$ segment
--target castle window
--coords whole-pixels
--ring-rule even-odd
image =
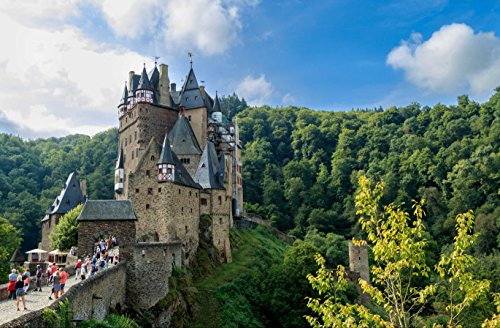
[[[197,100],[198,96],[195,96],[195,100]]]
[[[127,138],[125,138],[125,146],[127,146]]]
[[[190,213],[192,213],[192,208],[190,208]]]
[[[184,208],[182,206],[181,208],[181,212],[183,215],[184,211]]]
[[[158,193],[161,193],[161,188],[158,188]]]
[[[153,156],[151,156],[151,161],[154,161],[155,159],[155,157]]]
[[[153,193],[153,189],[152,188],[148,188],[148,195],[152,195]]]
[[[178,189],[178,194],[181,194],[181,189]]]
[[[188,233],[188,227],[186,224],[185,228],[185,232]]]
[[[137,131],[135,131],[134,134],[134,140],[137,140]]]
[[[139,193],[139,189],[137,187],[135,190],[136,193]]]
[[[190,114],[188,117],[189,122],[190,120],[190,123],[192,118]]]
[[[218,245],[220,245],[220,240],[218,240]]]
[[[134,159],[134,151],[132,149],[132,159]]]
[[[201,198],[201,204],[202,206],[206,206],[207,204],[207,199],[203,198]]]
[[[191,190],[190,192],[189,190],[189,196],[193,195],[192,194]]]
[[[190,164],[190,158],[181,158],[181,162],[184,164]]]
[[[146,209],[149,209],[150,207],[150,205],[148,204],[146,204]]]
[[[218,197],[219,205],[222,205],[222,197],[220,196]]]
[[[150,177],[150,170],[146,170],[146,176],[149,177]]]
[[[188,101],[189,97],[185,97],[186,103]]]
[[[195,197],[198,197],[197,191],[195,194]]]
[[[132,141],[132,135],[130,135],[129,138],[129,143],[133,142]]]
[[[59,217],[56,217],[55,220],[55,221],[56,226],[59,222]]]
[[[222,220],[223,222],[222,218],[219,218],[219,223],[222,224]]]

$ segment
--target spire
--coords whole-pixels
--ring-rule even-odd
[[[217,93],[217,90],[216,92],[216,96],[215,98],[213,107],[212,112],[222,112],[219,100]]]
[[[141,76],[141,77],[139,81],[139,86],[138,84],[137,90],[152,90],[151,84],[146,71],[145,65],[145,63],[142,71]]]
[[[204,189],[216,189],[223,188],[221,183],[219,183],[218,173],[219,169],[214,145],[211,141],[207,141],[196,172],[194,178],[195,182],[199,183]]]
[[[119,103],[118,107],[120,107],[127,104],[128,92],[127,86],[127,82],[125,82],[125,84],[121,99]]]
[[[175,164],[174,159],[171,148],[170,143],[168,139],[168,135],[166,133],[164,140],[160,157],[157,163],[158,164]]]
[[[116,164],[116,169],[124,169],[124,161],[123,148],[120,148],[120,150],[118,158]]]
[[[149,72],[149,79],[151,87],[156,91],[157,91],[159,86],[160,74],[155,61],[155,66],[153,70]]]
[[[189,71],[183,86],[183,91],[197,89],[199,88],[198,82],[196,76],[192,67],[191,67]]]

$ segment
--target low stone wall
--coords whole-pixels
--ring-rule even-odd
[[[71,308],[74,312],[73,320],[77,321],[82,320],[96,319],[101,320],[107,315],[109,309],[123,306],[125,302],[126,263],[122,262],[91,277],[70,288],[64,295],[59,298],[59,301],[69,300]],[[42,317],[43,309],[30,312],[3,325],[2,328],[19,328],[23,327],[32,328],[42,328],[46,327]],[[55,302],[46,308],[57,310],[59,309],[59,302]]]
[[[128,304],[132,306],[136,306],[143,309],[148,309],[154,305],[160,300],[166,296],[168,292],[168,282],[171,275],[173,266],[181,266],[182,260],[182,246],[180,241],[174,242],[150,242],[138,243],[134,246],[133,253],[133,261],[128,264],[127,285],[127,296]]]

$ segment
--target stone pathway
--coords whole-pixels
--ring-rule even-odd
[[[51,304],[56,301],[52,294],[52,300],[48,300],[52,287],[50,286],[45,286],[46,278],[44,275],[44,284],[42,287],[42,292],[36,291],[32,288],[25,297],[28,310],[24,312],[22,302],[21,300],[19,305],[20,311],[16,311],[16,301],[10,300],[5,300],[0,302],[0,326],[12,320],[25,314],[29,311],[38,310],[50,305]],[[77,284],[82,281],[80,279],[76,280],[74,275],[67,278],[65,289],[66,292],[73,286]],[[108,265],[104,268],[107,269]],[[113,265],[109,265],[110,268]]]
[[[25,297],[26,301],[26,305],[29,310],[24,312],[22,302],[21,300],[19,305],[20,311],[16,311],[16,301],[9,300],[5,300],[0,302],[0,325],[10,321],[25,314],[29,311],[41,309],[51,304],[56,301],[52,295],[53,300],[49,300],[48,297],[50,294],[52,287],[43,285],[42,288],[42,292],[36,291],[33,289],[30,290]],[[65,291],[81,281],[80,279],[76,280],[74,275],[67,278],[65,287]],[[44,278],[44,282],[46,281]]]

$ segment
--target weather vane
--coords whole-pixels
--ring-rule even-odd
[[[187,54],[190,59],[190,64],[192,69],[192,65],[193,61],[192,62],[193,53],[189,51],[188,50]]]
[[[159,56],[154,56],[155,64],[156,66],[158,59],[161,57]]]

